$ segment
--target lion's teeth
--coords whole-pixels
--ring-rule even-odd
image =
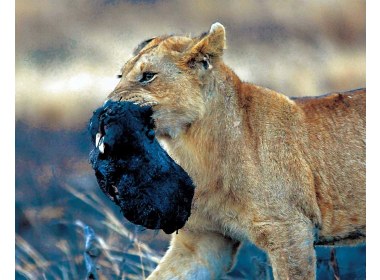
[[[96,135],[96,139],[95,146],[98,147],[99,146],[99,142],[102,136],[102,134],[101,133],[97,133]]]
[[[103,143],[99,145],[99,150],[103,155],[105,148],[105,147],[104,143]]]
[[[98,146],[97,146],[100,152],[103,153],[104,153],[105,149],[104,141],[104,137],[102,136],[101,136],[98,142]]]
[[[104,153],[105,149],[104,141],[104,137],[102,137],[99,142],[99,147],[98,147],[100,152],[103,153]]]

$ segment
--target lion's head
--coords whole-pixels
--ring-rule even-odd
[[[161,36],[144,41],[135,50],[131,59],[125,63],[121,71],[120,81],[108,98],[117,101],[129,101],[143,105],[152,106],[154,112],[153,117],[155,121],[157,136],[175,137],[194,122],[205,114],[206,109],[205,105],[211,97],[215,83],[214,74],[218,68],[225,45],[225,28],[219,23],[214,23],[209,32],[197,37],[177,36]]]

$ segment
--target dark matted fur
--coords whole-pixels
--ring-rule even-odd
[[[109,101],[95,111],[90,122],[89,128],[93,143],[95,143],[97,133],[103,135],[101,141],[104,145],[104,154],[96,146],[90,154],[90,160],[100,187],[104,193],[120,207],[125,217],[132,222],[150,229],[163,229],[165,233],[171,233],[183,227],[190,214],[191,204],[194,193],[194,186],[188,174],[178,165],[169,156],[161,147],[155,138],[154,124],[151,118],[152,112],[151,107],[141,107],[129,102],[119,102]]]

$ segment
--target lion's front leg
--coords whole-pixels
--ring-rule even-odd
[[[233,264],[233,259],[240,244],[219,234],[213,233],[200,233],[185,231],[181,230],[178,234],[173,234],[171,244],[169,249],[164,256],[157,267],[147,279],[150,280],[174,279],[179,280],[203,280],[218,279],[228,271],[230,270]]]
[[[304,220],[281,222],[268,222],[258,226],[254,226],[253,237],[255,243],[267,252],[272,266],[274,278],[276,280],[310,280],[315,279],[316,261],[314,246],[313,226],[311,222],[305,219]]]

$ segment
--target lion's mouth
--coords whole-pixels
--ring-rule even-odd
[[[111,98],[114,100],[121,101],[130,102],[136,105],[142,106],[146,106],[153,107],[159,104],[159,102],[158,102],[151,97],[147,96],[143,96],[139,94],[133,95],[132,95],[127,92],[129,91],[123,91],[115,93],[115,96],[119,96],[119,98],[115,97]],[[124,94],[128,94],[130,95],[126,96],[122,95]]]

